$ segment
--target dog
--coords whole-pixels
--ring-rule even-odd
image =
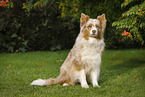
[[[33,85],[41,85],[39,86],[47,85],[58,84],[62,84],[63,86],[74,85],[79,82],[80,82],[82,88],[89,88],[87,82],[92,83],[93,87],[100,87],[98,83],[100,73],[101,59],[102,51],[104,50],[105,46],[104,39],[103,37],[106,26],[106,21],[105,14],[101,14],[103,15],[97,17],[97,19],[92,19],[87,15],[86,15],[83,13],[81,13],[80,24],[80,32],[77,38],[73,47],[70,51],[66,59],[60,68],[60,73],[58,77],[56,78],[52,78],[44,80],[41,79],[35,80],[30,84]]]

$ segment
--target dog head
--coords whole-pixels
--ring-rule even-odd
[[[91,19],[89,16],[82,13],[81,16],[80,20],[81,34],[82,32],[84,37],[86,40],[90,40],[88,39],[91,38],[102,39],[103,37],[103,36],[105,29],[106,25],[106,21],[105,14],[101,14],[103,15],[97,17],[97,19]]]

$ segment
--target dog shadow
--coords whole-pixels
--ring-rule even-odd
[[[143,58],[139,59],[137,59],[133,58],[135,59],[125,60],[121,63],[117,63],[112,65],[113,66],[110,65],[105,67],[108,69],[105,71],[104,70],[100,77],[99,83],[101,84],[109,80],[110,79],[114,78],[112,77],[123,75],[123,74],[128,72],[135,68],[136,68],[140,67],[145,64],[145,60],[140,60]]]

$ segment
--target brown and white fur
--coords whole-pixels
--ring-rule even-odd
[[[93,19],[89,18],[89,16],[82,13],[81,15],[80,22],[80,32],[76,40],[74,45],[60,69],[60,73],[58,77],[56,78],[52,78],[44,80],[40,79],[36,80],[31,83],[31,85],[41,85],[39,86],[46,85],[59,84],[63,84],[63,86],[72,85],[73,85],[78,82],[80,82],[83,89],[84,88],[89,88],[87,81],[93,84],[93,87],[100,87],[98,83],[100,71],[101,62],[101,58],[102,52],[104,49],[105,45],[103,36],[106,25],[106,23],[105,14],[101,14],[103,15],[97,17],[97,19]]]

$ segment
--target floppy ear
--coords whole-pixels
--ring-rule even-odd
[[[85,13],[81,13],[80,23],[80,27],[83,25],[89,20],[89,16],[84,14]]]
[[[105,14],[101,14],[103,15],[97,17],[97,18],[100,22],[101,28],[101,32],[104,33],[106,26],[106,21]]]

